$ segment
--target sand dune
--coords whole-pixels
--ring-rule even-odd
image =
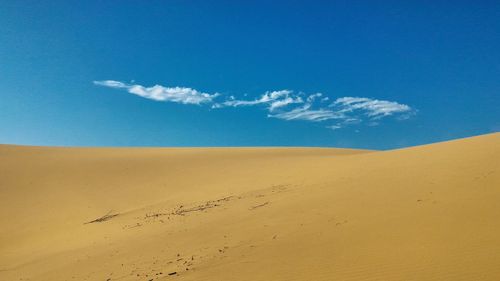
[[[500,280],[500,133],[392,151],[371,151],[311,148],[67,148],[0,146],[0,280],[295,280]]]

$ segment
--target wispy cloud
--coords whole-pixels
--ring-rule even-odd
[[[330,107],[340,106],[342,112],[353,112],[357,110],[361,111],[369,117],[375,119],[380,119],[384,117],[389,116],[400,113],[407,113],[412,111],[411,107],[407,105],[395,102],[389,101],[358,97],[343,97],[337,99]]]
[[[233,97],[221,103],[215,104],[213,108],[230,107],[248,106],[259,105],[267,105],[269,110],[272,111],[278,108],[284,107],[291,104],[303,103],[302,98],[293,94],[293,91],[287,90],[282,90],[278,91],[273,91],[264,93],[260,98],[253,100],[238,100]]]
[[[289,110],[291,111],[286,111],[275,114],[268,114],[268,117],[272,117],[287,120],[303,120],[315,122],[319,122],[334,119],[343,119],[344,117],[342,113],[341,113],[326,109],[311,109],[312,105],[311,104],[307,104],[303,106]]]
[[[416,113],[416,110],[407,105],[392,101],[380,100],[363,97],[344,97],[338,98],[333,102],[328,107],[337,112],[343,114],[344,118],[335,124],[326,127],[335,130],[348,126],[361,123],[366,121],[366,126],[378,126],[380,123],[380,119],[394,115],[400,120],[408,119],[412,115]]]
[[[325,127],[328,128],[332,130],[342,129],[341,128],[343,127],[339,125],[330,125]]]
[[[124,90],[132,94],[156,101],[166,101],[184,104],[209,105],[213,108],[260,106],[268,112],[267,117],[290,121],[299,120],[318,123],[323,121],[326,128],[336,130],[364,122],[368,126],[377,126],[383,118],[393,116],[400,120],[406,120],[416,113],[416,110],[407,105],[392,101],[373,99],[365,97],[341,97],[328,104],[330,98],[320,93],[308,95],[301,92],[297,93],[291,90],[268,91],[257,98],[252,100],[239,99],[233,96],[225,97],[217,93],[210,94],[186,87],[166,87],[159,85],[148,87],[136,84],[128,84],[123,82],[110,80],[94,81],[95,85]]]
[[[137,95],[141,97],[158,101],[172,102],[184,104],[195,104],[197,105],[205,103],[210,103],[219,95],[218,93],[212,94],[201,92],[191,88],[185,87],[165,87],[160,85],[156,85],[151,87],[145,87],[141,85],[133,84],[127,84],[119,81],[109,80],[105,80],[103,81],[94,81],[94,84],[101,86],[119,89],[123,89],[129,92],[129,93]]]
[[[322,97],[324,95],[321,93],[318,93],[310,95],[307,97],[307,102],[311,103],[313,102],[317,99]],[[324,100],[326,98],[325,102],[327,99],[328,101],[328,97],[326,97],[321,100]]]

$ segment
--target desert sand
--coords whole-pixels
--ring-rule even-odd
[[[0,280],[215,280],[420,280],[500,280],[500,132],[476,137],[389,151],[374,151],[320,148],[89,148],[37,147],[0,145]]]

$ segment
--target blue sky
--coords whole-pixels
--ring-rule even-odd
[[[89,146],[324,146],[381,149],[396,148],[500,131],[500,1],[330,1],[246,1],[74,1],[1,1],[0,6],[0,143],[40,145]]]

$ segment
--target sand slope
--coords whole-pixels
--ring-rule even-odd
[[[0,146],[0,280],[337,280],[500,280],[500,133],[398,150],[379,152],[337,149],[293,148],[173,149],[153,148],[63,148]]]

